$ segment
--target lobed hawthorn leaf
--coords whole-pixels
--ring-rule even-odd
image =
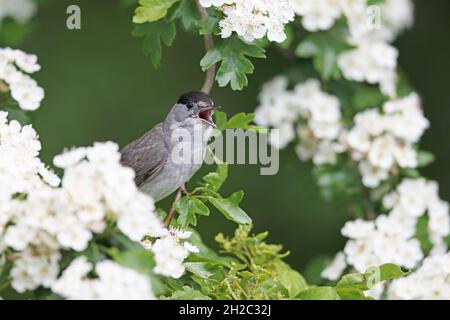
[[[198,20],[199,16],[195,3],[195,1],[189,0],[180,0],[179,2],[169,14],[168,19],[171,21],[175,21],[176,19],[180,19],[182,26],[187,30],[193,32],[196,30]]]
[[[248,128],[252,121],[254,120],[255,116],[254,114],[249,114],[242,112],[237,114],[236,114],[227,121],[227,123],[226,127],[230,129],[244,129]]]
[[[140,6],[136,8],[135,13],[133,17],[133,23],[140,24],[148,22],[153,22],[159,20],[167,15],[168,10],[179,0],[139,0]]]
[[[215,117],[215,122],[218,130],[223,131],[225,128],[226,130],[227,122],[227,116],[225,112],[221,111],[217,111],[214,113]]]
[[[155,68],[159,67],[160,65],[162,54],[162,43],[168,47],[172,45],[176,35],[176,27],[174,21],[158,21],[156,22],[150,23],[143,25],[136,25],[131,34],[136,37],[144,37],[143,50],[145,55],[150,58],[152,63]]]
[[[248,85],[248,79],[246,75],[253,73],[254,67],[252,63],[247,57],[261,58],[265,58],[264,49],[254,44],[248,44],[244,42],[237,37],[233,36],[215,45],[203,58],[200,63],[203,71],[207,70],[217,63],[221,63],[217,72],[216,79],[220,87],[224,87],[231,83],[232,90],[241,90]]]
[[[197,22],[197,26],[199,29],[199,34],[201,35],[205,35],[212,34],[216,35],[220,33],[220,28],[219,23],[220,19],[219,18],[214,16],[208,15],[208,17]]]
[[[208,199],[213,206],[217,208],[228,220],[233,221],[241,225],[248,225],[252,224],[252,220],[239,206],[240,202],[241,202],[244,194],[242,190],[231,195],[229,198],[225,199],[220,198],[208,197]]]
[[[175,204],[175,209],[179,212],[179,216],[177,221],[181,228],[185,228],[190,225],[197,226],[197,219],[196,215],[200,215],[207,216],[210,214],[210,210],[202,201],[197,198],[190,196],[186,196],[181,199]]]
[[[225,163],[217,163],[217,167],[215,172],[211,172],[202,178],[206,182],[205,186],[210,189],[216,192],[219,190],[227,178],[228,176],[228,165]]]

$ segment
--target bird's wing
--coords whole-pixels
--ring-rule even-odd
[[[137,186],[140,187],[146,182],[155,177],[163,168],[168,156],[168,150],[164,141],[164,133],[162,124],[160,123],[140,138],[130,143],[121,150],[121,161],[122,165],[132,168],[135,172],[135,181]]]

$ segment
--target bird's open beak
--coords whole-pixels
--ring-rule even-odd
[[[200,108],[197,114],[198,116],[201,120],[214,128],[216,128],[216,125],[213,120],[213,116],[215,109],[218,109],[216,107],[212,106],[206,106],[208,107],[204,107]]]

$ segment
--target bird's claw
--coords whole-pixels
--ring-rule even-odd
[[[191,192],[188,192],[184,184],[179,188],[181,189],[179,189],[181,194],[183,195],[181,196],[188,196],[192,194]]]

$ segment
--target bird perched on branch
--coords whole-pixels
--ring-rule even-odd
[[[203,162],[210,133],[215,125],[212,118],[215,108],[212,99],[205,93],[193,91],[183,94],[172,108],[164,121],[158,124],[140,138],[130,143],[121,150],[121,163],[135,170],[135,181],[137,185],[144,193],[148,194],[156,201],[163,199],[184,185],[200,168]]]

